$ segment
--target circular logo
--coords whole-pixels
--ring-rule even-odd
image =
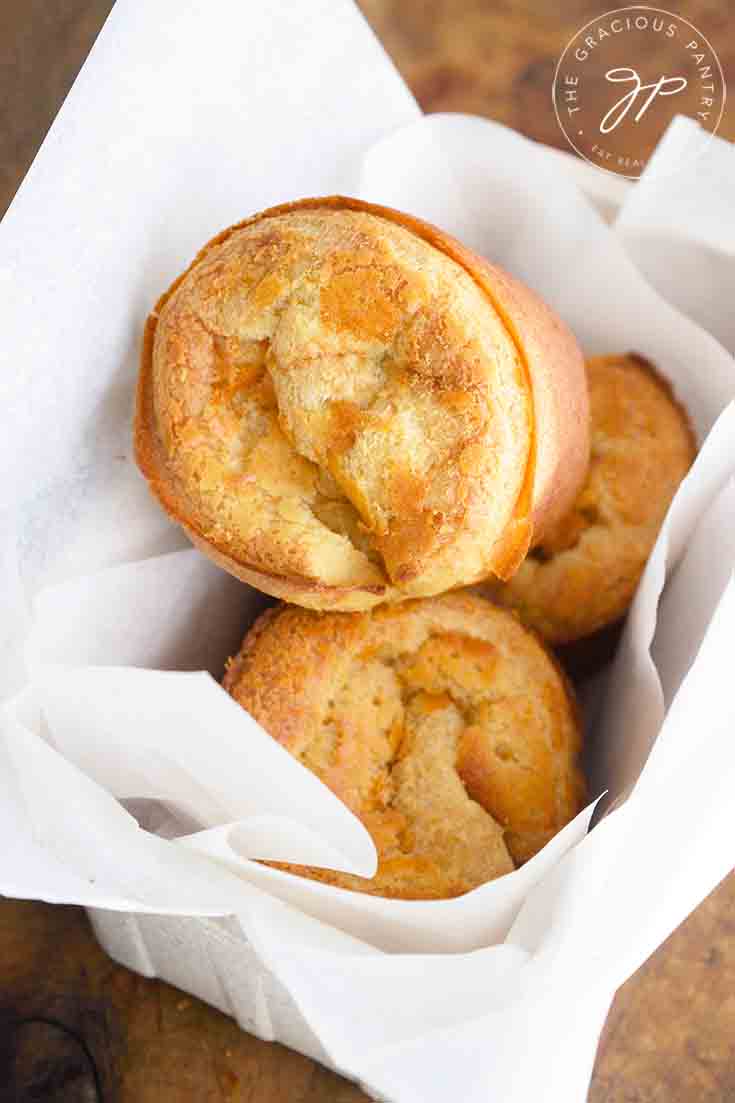
[[[606,12],[582,27],[567,45],[559,60],[554,79],[552,96],[557,119],[570,145],[589,162],[605,170],[632,179],[638,178],[667,126],[676,115],[688,115],[710,135],[715,133],[722,117],[726,94],[724,75],[717,55],[706,37],[686,19],[662,9],[637,5]]]

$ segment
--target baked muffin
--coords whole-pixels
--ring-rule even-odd
[[[467,593],[413,601],[356,614],[320,614],[286,606],[267,611],[249,632],[237,657],[230,662],[223,685],[277,741],[317,775],[361,819],[375,842],[380,864],[374,879],[308,867],[279,865],[283,869],[337,886],[387,897],[423,899],[454,897],[512,870],[533,855],[583,807],[584,783],[576,762],[582,736],[571,690],[549,654],[515,616]]]
[[[626,613],[673,496],[695,458],[696,442],[685,411],[677,402],[670,387],[649,362],[635,354],[591,358],[587,363],[591,417],[591,459],[586,481],[571,511],[549,529],[509,583],[483,585],[482,589],[496,601],[519,611],[523,620],[553,644],[569,643],[591,635],[619,620]]]
[[[505,579],[515,570],[536,534],[567,511],[583,479],[588,456],[586,387],[580,350],[570,333],[530,291],[432,226],[389,209],[337,197],[302,201],[265,211],[215,237],[161,299],[147,322],[137,402],[136,459],[161,503],[208,556],[236,576],[273,595],[313,608],[362,609],[411,596],[429,595],[494,574]]]

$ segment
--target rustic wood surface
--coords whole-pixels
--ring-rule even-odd
[[[538,0],[359,0],[363,10],[425,112],[458,111],[488,116],[548,145],[569,149],[555,117],[551,102],[551,90],[556,64],[567,43],[589,20],[624,4],[598,0],[558,0],[541,4]],[[735,10],[730,0],[689,0],[676,4],[663,4],[700,28],[717,52],[726,77],[735,73]],[[735,141],[735,107],[731,99],[726,105],[718,133]],[[653,118],[650,113],[641,124],[643,130]]]
[[[358,1089],[299,1055],[244,1035],[222,1014],[164,984],[140,978],[109,961],[96,944],[81,910],[4,900],[0,904],[0,1098],[15,1103],[159,1103],[287,1103],[354,1103],[365,1098]],[[728,879],[618,993],[601,1042],[589,1103],[725,1103],[735,1098],[735,878]],[[559,0],[554,5],[521,0],[362,0],[363,9],[425,110],[466,110],[498,119],[536,139],[565,148],[549,103],[550,80],[559,53],[574,30],[605,8],[588,0]],[[1,0],[0,17],[0,212],[8,205],[111,5],[108,0]],[[703,30],[717,48],[726,73],[735,71],[735,28],[728,0],[689,0],[680,12]],[[729,109],[720,132],[735,140],[735,113]]]

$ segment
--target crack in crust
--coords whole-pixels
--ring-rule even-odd
[[[370,881],[350,875],[293,866],[279,867],[343,887],[379,895],[418,899],[453,897],[506,872],[530,857],[583,806],[584,784],[576,763],[581,731],[570,689],[552,659],[512,615],[470,595],[447,595],[363,614],[321,616],[287,607],[269,611],[253,628],[227,671],[224,686],[265,728],[339,796],[360,817],[374,839],[380,858],[377,876]]]

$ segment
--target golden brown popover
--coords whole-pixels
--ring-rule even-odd
[[[505,873],[532,856],[582,808],[585,787],[577,762],[582,734],[573,695],[560,670],[541,643],[511,614],[474,595],[463,593],[384,606],[361,614],[321,613],[281,605],[263,615],[247,635],[224,680],[225,687],[273,737],[322,780],[361,819],[374,840],[379,857],[378,875],[369,880],[345,873],[288,865],[279,867],[337,886],[388,897],[422,899],[454,897]]]
[[[313,608],[362,609],[411,596],[431,595],[493,574],[509,578],[536,537],[568,509],[581,484],[588,459],[587,398],[582,357],[571,333],[531,291],[433,226],[391,209],[339,197],[298,201],[263,212],[216,236],[158,302],[146,325],[137,403],[135,455],[155,494],[200,549],[233,574],[273,595]]]
[[[591,358],[587,364],[591,412],[591,459],[587,478],[572,509],[545,534],[509,583],[484,585],[480,589],[504,605],[517,609],[523,620],[553,644],[569,643],[593,634],[618,620],[626,613],[673,496],[694,460],[697,445],[686,413],[674,396],[670,386],[648,361],[635,354]]]

